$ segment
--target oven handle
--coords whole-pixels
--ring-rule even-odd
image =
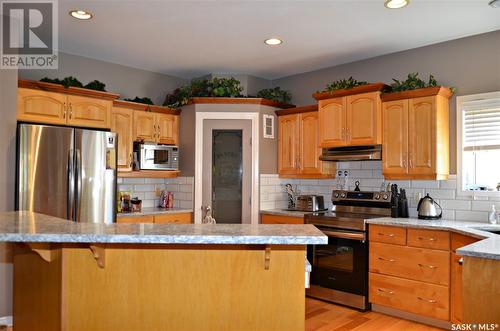
[[[321,231],[326,235],[330,237],[333,237],[345,239],[349,239],[361,241],[365,242],[365,234],[361,233],[346,232],[340,231],[325,230],[320,228]]]

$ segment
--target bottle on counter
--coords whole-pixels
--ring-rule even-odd
[[[492,224],[497,224],[498,222],[498,214],[496,210],[495,205],[492,205],[491,208],[491,210],[489,214],[489,222]]]
[[[168,192],[167,207],[168,208],[173,208],[174,206],[174,194],[172,192]]]

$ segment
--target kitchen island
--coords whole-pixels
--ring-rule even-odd
[[[326,244],[328,238],[312,225],[285,226],[281,225],[130,224],[100,224],[76,223],[40,214],[25,212],[0,213],[0,242],[14,242],[14,327],[16,331],[31,330],[252,330],[304,330],[305,302],[305,244]]]

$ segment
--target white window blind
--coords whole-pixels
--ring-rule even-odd
[[[500,99],[490,99],[486,100],[476,100],[462,103],[463,121],[463,142],[462,146],[464,151],[493,150],[500,150]]]

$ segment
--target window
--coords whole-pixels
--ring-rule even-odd
[[[464,191],[500,191],[500,92],[457,97],[457,126],[458,168],[459,190]]]

